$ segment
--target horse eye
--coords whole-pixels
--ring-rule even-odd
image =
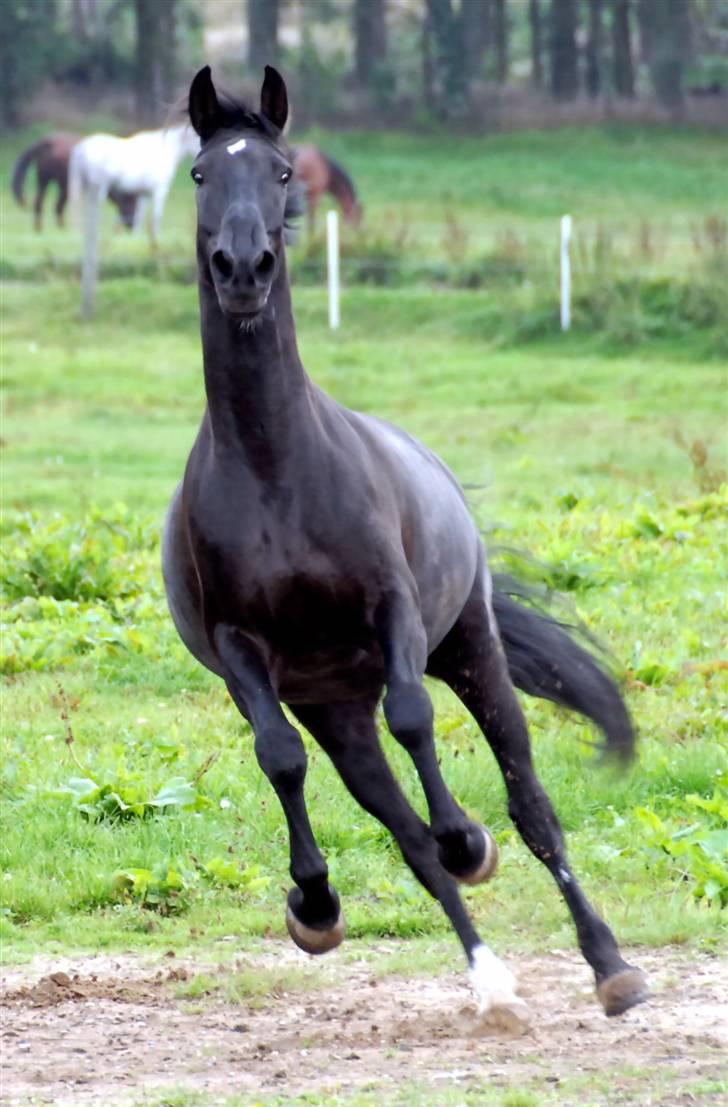
[[[285,170],[282,174],[279,179],[279,183],[283,185],[287,184],[290,180],[292,176],[292,170]]]
[[[191,176],[194,182],[199,186],[203,181],[203,177],[201,172],[196,168],[191,169]]]

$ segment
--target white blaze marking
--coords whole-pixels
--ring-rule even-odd
[[[475,948],[469,973],[471,982],[478,998],[480,1013],[487,1013],[492,1007],[506,1006],[513,1004],[522,1005],[523,1001],[515,994],[516,980],[512,973],[507,967],[486,945],[482,943]]]
[[[242,138],[227,146],[227,150],[230,155],[233,155],[242,150],[246,148],[247,144],[246,139]]]

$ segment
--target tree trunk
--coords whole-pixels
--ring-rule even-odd
[[[451,0],[427,0],[427,13],[433,45],[434,92],[438,112],[444,119],[462,114],[466,104],[467,80],[462,60],[463,56],[462,25],[457,13],[453,9]]]
[[[265,64],[276,65],[278,58],[278,40],[279,0],[247,0],[247,18],[248,40],[247,61],[257,81],[262,75]]]
[[[689,33],[693,8],[693,0],[649,0],[644,5],[644,15],[647,21],[650,44],[650,76],[656,96],[660,103],[671,110],[677,110],[682,106],[684,98],[683,81],[684,64],[688,53],[690,41]]]
[[[461,11],[462,33],[467,80],[482,78],[484,58],[492,39],[493,11],[493,0],[463,0]]]
[[[162,100],[161,73],[159,62],[162,39],[160,21],[162,6],[157,0],[135,0],[136,32],[136,62],[135,85],[136,113],[138,121],[143,124],[156,122]]]
[[[166,104],[170,105],[175,99],[177,90],[178,20],[178,0],[164,0],[160,5],[160,54],[159,58],[161,91]]]
[[[651,6],[652,0],[637,0],[637,16],[639,35],[639,57],[641,62],[647,65],[651,64],[652,56],[653,37],[651,19],[652,19]]]
[[[539,0],[529,0],[530,47],[531,59],[531,81],[534,88],[541,89],[544,83],[543,60],[543,30],[542,13]]]
[[[430,14],[426,9],[422,22],[421,45],[422,77],[423,99],[428,110],[434,114],[437,110],[437,102],[435,88],[435,68],[433,55],[432,32]]]
[[[387,46],[385,0],[355,0],[354,8],[355,70],[356,81],[363,89],[371,84],[377,63],[385,57]]]
[[[613,79],[615,92],[617,96],[628,99],[634,98],[635,92],[630,18],[631,10],[631,0],[612,0]]]
[[[577,9],[576,0],[551,0],[549,36],[550,66],[550,81],[552,94],[556,99],[566,101],[575,99],[579,89],[578,57],[576,36],[577,28]]]
[[[602,90],[603,46],[603,25],[602,21],[603,9],[603,0],[589,0],[589,18],[588,35],[586,47],[586,86],[589,96],[594,99],[598,97]]]
[[[506,4],[506,0],[495,0],[494,13],[494,30],[496,61],[496,77],[499,84],[503,84],[507,81],[509,64],[508,51],[508,26]]]

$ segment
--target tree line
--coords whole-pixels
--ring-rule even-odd
[[[728,69],[728,0],[242,0],[226,9],[240,23],[243,59],[256,74],[265,63],[276,63],[293,72],[313,116],[336,100],[365,111],[406,103],[431,118],[468,119],[486,88],[519,85],[561,104],[583,97],[631,100],[648,96],[670,110],[680,110],[688,89],[705,94],[722,94]],[[158,118],[160,104],[172,102],[179,90],[178,83],[204,55],[203,34],[216,0],[8,0],[0,5],[0,108],[6,126],[19,123],[29,94],[49,77],[67,84],[91,88],[117,87],[133,89],[136,116],[140,123]],[[710,55],[719,74],[691,87],[688,78]],[[320,43],[329,35],[346,45],[329,56]],[[294,29],[294,47],[284,29]]]

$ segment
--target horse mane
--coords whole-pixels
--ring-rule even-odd
[[[358,203],[358,198],[354,184],[351,178],[342,165],[323,151],[319,149],[319,153],[329,169],[330,179],[329,187],[333,194],[337,196],[342,190],[354,203]]]
[[[247,102],[224,90],[217,89],[217,98],[221,114],[221,123],[219,129],[246,130],[256,131],[271,141],[280,149],[288,153],[287,145],[280,130],[263,114],[254,110]],[[168,127],[174,117],[178,122],[189,119],[188,100],[186,96],[179,99],[172,107],[168,115]]]

